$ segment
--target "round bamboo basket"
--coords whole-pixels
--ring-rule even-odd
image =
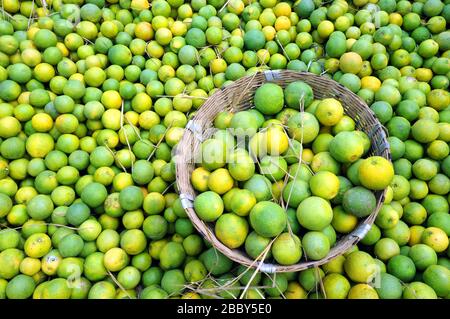
[[[386,190],[374,192],[378,203],[375,209],[367,218],[361,220],[356,228],[350,233],[339,238],[326,257],[316,261],[306,261],[302,260],[296,264],[287,266],[251,259],[243,249],[231,249],[221,243],[214,233],[214,224],[202,221],[197,215],[193,207],[193,203],[196,193],[191,184],[190,177],[195,165],[194,157],[198,152],[202,141],[210,137],[213,133],[213,121],[218,113],[227,110],[231,112],[236,112],[251,108],[253,96],[256,89],[266,82],[273,82],[285,88],[289,83],[299,80],[311,85],[316,99],[331,97],[338,99],[342,103],[345,113],[355,121],[357,129],[365,132],[371,140],[371,148],[368,155],[379,155],[391,161],[390,150],[385,129],[368,106],[355,94],[340,84],[328,78],[305,72],[300,72],[285,70],[270,70],[257,73],[240,79],[213,94],[203,105],[188,123],[184,134],[176,147],[176,181],[182,204],[188,216],[196,228],[216,249],[235,262],[267,273],[300,271],[309,268],[319,266],[344,253],[348,250],[366,235],[374,221],[384,201]]]

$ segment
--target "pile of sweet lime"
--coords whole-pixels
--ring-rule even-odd
[[[234,298],[426,298],[449,297],[450,285],[448,237],[450,233],[449,203],[450,199],[450,95],[448,91],[450,73],[450,3],[446,0],[355,0],[351,1],[205,0],[118,0],[40,0],[32,1],[2,0],[0,11],[0,298]],[[368,104],[388,130],[394,171],[388,198],[379,220],[355,249],[319,268],[288,274],[256,274],[215,251],[195,230],[185,212],[175,188],[175,169],[172,150],[183,134],[187,122],[211,93],[244,76],[266,69],[286,69],[310,72],[332,78],[357,94]],[[359,200],[362,189],[374,187],[364,183],[356,163],[373,164],[362,157],[369,145],[363,134],[354,132],[353,123],[344,115],[338,126],[324,125],[316,108],[323,102],[337,112],[336,101],[316,101],[303,110],[293,107],[280,109],[282,127],[256,110],[222,115],[215,124],[223,130],[228,126],[266,128],[277,142],[288,136],[288,156],[258,158],[263,167],[255,166],[255,174],[241,187],[238,195],[256,199],[260,214],[266,212],[265,206],[279,203],[286,215],[286,227],[280,231],[291,234],[298,226],[296,201],[309,190],[308,200],[329,201],[334,208],[331,227],[343,234],[356,220],[342,200],[343,209],[311,180],[349,180]],[[344,134],[357,144],[365,140],[361,159],[350,165],[338,159],[347,155],[347,148],[325,151]],[[316,131],[310,141],[298,139],[298,120],[304,118],[307,125],[316,121],[327,128]],[[380,270],[376,286],[365,282],[372,270],[361,266],[377,264]],[[231,204],[222,193],[224,185],[214,186],[216,178],[208,177],[207,186]],[[288,201],[279,189],[286,181],[293,193]],[[227,167],[233,179],[249,172]],[[315,231],[302,216],[301,231]],[[248,236],[261,240],[257,225],[249,224],[256,231]],[[268,133],[257,133],[256,149]],[[214,140],[228,140],[227,133],[218,133]],[[249,209],[232,206],[226,212]],[[218,167],[219,178],[227,173]],[[311,253],[302,252],[303,257],[311,258]]]
[[[370,150],[371,141],[364,132],[356,130],[353,119],[345,115],[342,103],[333,98],[315,100],[312,88],[301,80],[288,84],[284,91],[278,84],[265,83],[257,89],[253,97],[254,109],[235,113],[221,112],[214,123],[219,128],[212,137],[202,143],[200,165],[192,173],[191,179],[195,189],[202,193],[195,198],[194,205],[197,215],[205,222],[215,222],[215,234],[220,241],[231,249],[243,246],[251,258],[267,260],[273,255],[276,262],[283,265],[291,265],[299,262],[304,252],[306,260],[319,260],[325,258],[336,242],[337,232],[341,234],[351,233],[358,224],[358,218],[365,218],[375,211],[377,203],[373,190],[383,190],[390,185],[394,176],[393,165],[385,158],[378,156],[362,157]],[[398,213],[388,204],[392,201],[393,193],[391,188],[375,224],[383,229],[392,228],[399,220]],[[312,153],[302,154],[304,149],[311,149]]]

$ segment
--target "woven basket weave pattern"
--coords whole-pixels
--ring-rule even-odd
[[[220,242],[215,235],[213,224],[203,222],[196,214],[192,204],[196,194],[190,182],[190,177],[195,165],[191,154],[197,154],[201,145],[200,135],[205,139],[210,137],[213,133],[212,124],[218,113],[226,110],[236,112],[253,107],[252,99],[256,89],[266,82],[273,82],[284,88],[290,83],[296,81],[303,81],[312,87],[315,99],[334,98],[342,102],[345,114],[351,117],[356,122],[356,128],[366,133],[371,140],[371,148],[368,155],[377,155],[391,160],[389,145],[387,141],[387,133],[375,115],[359,97],[337,82],[311,73],[285,70],[281,71],[269,71],[261,72],[242,78],[212,95],[203,105],[189,123],[182,138],[176,148],[176,173],[177,187],[184,207],[188,216],[198,231],[217,249],[229,258],[243,265],[256,268],[268,273],[297,271],[321,265],[344,253],[365,236],[373,223],[384,201],[385,191],[375,192],[377,203],[376,209],[365,219],[361,221],[354,231],[340,238],[332,248],[326,257],[317,261],[302,261],[296,264],[287,266],[264,263],[251,259],[242,249],[230,249]]]

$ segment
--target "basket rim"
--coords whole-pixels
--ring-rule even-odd
[[[190,179],[190,173],[187,181],[181,177],[189,171],[189,165],[186,160],[175,161],[177,190],[184,210],[196,229],[212,246],[234,262],[268,273],[298,271],[319,266],[343,254],[359,242],[369,231],[385,199],[387,188],[381,191],[374,192],[377,199],[377,206],[368,217],[359,220],[358,224],[353,231],[339,238],[331,248],[329,254],[320,260],[306,261],[302,258],[297,264],[285,265],[263,262],[251,259],[241,247],[232,249],[224,245],[216,236],[211,228],[214,223],[207,223],[200,219],[196,213],[193,204],[197,193],[193,188]],[[384,149],[377,154],[391,161],[391,155],[387,139],[388,133],[375,114],[360,97],[339,83],[329,78],[308,72],[301,72],[289,70],[267,70],[255,72],[255,74],[246,76],[223,88],[217,90],[197,111],[186,127],[177,147],[177,151],[194,140],[201,127],[194,127],[193,122],[202,118],[202,111],[208,103],[218,102],[222,105],[215,115],[224,110],[229,109],[229,95],[235,90],[242,90],[242,85],[256,77],[263,83],[274,82],[283,77],[295,77],[289,81],[306,81],[301,78],[307,78],[313,81],[318,81],[335,91],[352,98],[359,107],[364,107],[364,111],[374,122],[373,135],[369,137],[373,145],[375,135],[381,139]],[[355,106],[347,105],[348,109]]]

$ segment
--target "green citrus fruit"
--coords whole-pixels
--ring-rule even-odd
[[[365,217],[371,214],[375,208],[376,204],[376,199],[374,194],[370,191],[360,186],[358,186],[348,190],[344,195],[343,200],[343,206],[346,212],[350,213],[358,217]]]
[[[284,265],[291,265],[297,263],[300,259],[302,255],[302,246],[300,240],[296,235],[292,235],[288,233],[281,233],[275,240],[272,246],[272,252],[273,256],[278,263]]]
[[[355,251],[348,255],[344,264],[344,268],[346,273],[352,281],[363,283],[367,283],[371,281],[377,274],[377,266],[372,257],[368,253],[360,251]]]
[[[244,218],[232,213],[228,213],[220,216],[217,220],[215,226],[215,233],[218,239],[228,247],[232,249],[239,247],[244,243],[248,233],[248,223]]]
[[[265,83],[256,90],[254,97],[254,102],[256,109],[266,115],[272,115],[278,113],[282,109],[284,104],[284,100],[283,89],[279,86],[275,84],[271,83]],[[270,96],[270,99],[267,98]]]
[[[274,237],[280,234],[284,229],[286,227],[287,219],[286,215],[283,209],[278,205],[272,202],[266,201],[261,201],[256,204],[252,209],[249,215],[251,227],[260,235],[266,237]]]
[[[308,259],[315,260],[319,260],[327,256],[330,250],[330,242],[326,235],[321,232],[316,231],[312,231],[305,234],[302,239],[302,246]]]
[[[297,218],[300,224],[304,227],[310,230],[320,231],[326,227],[330,224],[333,218],[333,214],[331,206],[328,201],[319,197],[313,196],[306,199],[301,202],[297,209]]]

